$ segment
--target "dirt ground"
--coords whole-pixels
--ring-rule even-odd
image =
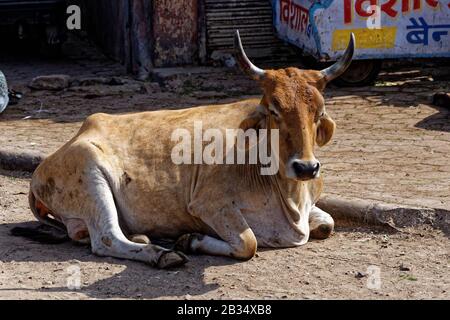
[[[237,262],[230,259],[206,256],[191,256],[191,261],[184,267],[170,271],[156,270],[141,263],[110,258],[100,258],[91,254],[89,248],[69,243],[54,245],[43,245],[9,235],[10,229],[31,220],[27,203],[28,175],[18,173],[2,172],[0,179],[1,210],[0,215],[0,299],[86,299],[90,298],[185,299],[377,299],[450,299],[449,267],[450,257],[448,236],[437,230],[425,227],[405,230],[395,234],[380,230],[364,228],[340,229],[328,240],[310,242],[299,248],[276,250],[260,250],[257,257],[247,262]],[[80,267],[81,290],[70,290],[66,287],[73,267]],[[380,286],[373,280],[379,267]]]
[[[89,248],[68,243],[57,245],[44,245],[13,237],[9,233],[13,226],[33,224],[27,203],[29,175],[24,173],[0,171],[0,299],[132,298],[185,299],[247,298],[312,299],[316,298],[351,299],[372,298],[376,299],[413,298],[450,299],[450,250],[449,235],[425,225],[395,233],[373,228],[339,228],[329,240],[310,242],[301,248],[276,250],[260,250],[257,257],[248,262],[239,263],[229,259],[194,255],[185,267],[171,271],[156,270],[140,263],[109,258],[100,258],[91,254]],[[343,197],[367,199],[404,205],[450,210],[450,110],[431,106],[431,96],[438,91],[450,92],[450,67],[421,66],[388,68],[374,87],[350,88],[329,88],[325,95],[328,111],[337,122],[338,130],[330,145],[318,151],[317,156],[324,165],[325,193]],[[178,108],[235,101],[260,93],[257,86],[232,69],[192,69],[189,74],[174,74],[163,71],[155,75],[154,82],[138,82],[124,75],[124,70],[88,46],[72,46],[68,43],[65,59],[53,61],[22,55],[0,57],[0,68],[7,76],[12,87],[25,92],[25,98],[17,105],[11,106],[0,117],[0,148],[16,150],[37,150],[48,154],[58,148],[76,132],[85,117],[96,112],[120,113],[167,108]],[[71,87],[61,91],[32,91],[25,86],[35,75],[66,74],[72,76]],[[67,281],[78,267],[80,272],[81,290],[67,289]]]

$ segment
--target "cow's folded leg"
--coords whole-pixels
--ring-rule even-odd
[[[120,229],[119,225],[109,219],[106,221],[102,219],[96,225],[102,226],[100,228],[94,227],[93,224],[89,224],[89,232],[91,236],[91,244],[93,253],[102,256],[108,256],[126,259],[141,261],[159,268],[168,268],[178,266],[187,262],[187,258],[183,253],[170,250],[151,244],[147,244],[131,241],[127,239]]]
[[[222,210],[219,214],[197,216],[201,219],[213,229],[221,239],[217,239],[207,235],[195,234],[189,234],[181,236],[176,243],[175,249],[190,253],[201,253],[206,254],[232,257],[237,259],[246,260],[250,259],[255,255],[257,247],[257,239],[240,212]]]
[[[114,201],[113,196],[106,181],[103,183],[97,181],[96,185],[93,188],[92,194],[95,204],[92,209],[95,211],[87,223],[91,240],[91,244],[93,253],[103,256],[109,256],[126,259],[136,260],[144,262],[159,268],[168,268],[178,266],[187,262],[187,258],[183,253],[165,249],[156,245],[136,243],[128,240],[120,228],[118,216]]]
[[[213,237],[196,233],[191,234],[186,234],[180,237],[177,241],[175,245],[175,249],[187,253],[198,253],[214,255],[227,256],[232,256],[233,248],[226,242],[222,240],[217,239]]]
[[[334,229],[334,221],[331,215],[317,207],[313,206],[310,212],[309,218],[310,232],[310,237],[316,239],[325,239],[330,236]]]

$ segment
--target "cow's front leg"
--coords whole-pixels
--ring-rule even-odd
[[[310,212],[309,219],[310,233],[310,237],[316,239],[325,239],[330,236],[334,229],[334,221],[331,215],[317,207],[313,206]]]
[[[227,207],[215,213],[210,214],[206,213],[194,214],[215,231],[220,239],[215,238],[207,235],[197,234],[187,234],[180,237],[176,243],[175,250],[179,250],[188,253],[201,253],[205,254],[231,257],[242,260],[249,260],[255,255],[257,247],[257,241],[255,236],[242,215],[239,210]]]

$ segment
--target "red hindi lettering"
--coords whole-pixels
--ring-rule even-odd
[[[437,8],[439,4],[439,1],[437,0],[426,0],[426,3],[430,6],[434,8]]]
[[[352,0],[344,0],[344,22],[345,24],[349,24],[352,23]]]
[[[280,0],[280,22],[283,23],[283,22],[288,23],[290,18],[290,14],[291,0]]]
[[[308,14],[308,10],[301,6],[295,3],[291,3],[290,10],[290,25],[291,29],[296,30],[304,31],[306,30]]]
[[[402,0],[402,12],[408,12],[410,9],[410,4],[412,0]],[[421,7],[421,0],[413,0],[413,10],[419,10]]]
[[[381,11],[386,13],[389,16],[393,18],[397,16],[398,12],[392,7],[397,3],[397,0],[390,0],[385,3],[381,5]]]
[[[302,32],[306,31],[308,25],[309,19],[309,11],[305,8],[302,7],[302,11],[301,26],[301,30]]]
[[[358,15],[362,17],[371,17],[374,13],[375,15],[375,10],[370,8],[377,5],[377,0],[357,0],[355,4],[355,10]],[[363,4],[367,2],[369,2],[369,9],[367,12],[364,8],[363,10]]]

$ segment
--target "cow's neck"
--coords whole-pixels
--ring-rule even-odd
[[[306,183],[296,181],[282,177],[279,172],[275,175],[261,175],[261,165],[238,165],[239,171],[238,175],[243,180],[243,184],[248,188],[251,193],[255,193],[261,200],[261,203],[271,199],[273,203],[279,203],[287,219],[292,226],[294,230],[298,230],[301,233],[299,226],[307,220],[311,204],[310,196],[307,190]]]
[[[278,159],[280,167],[278,171],[275,175],[263,175],[262,172],[263,166],[258,159],[258,164],[251,164],[239,165],[239,176],[242,177],[244,183],[253,191],[259,193],[263,192],[266,197],[274,198],[282,204],[284,212],[291,223],[296,224],[300,221],[300,217],[304,212],[305,210],[309,211],[310,202],[310,196],[306,189],[308,189],[305,182],[297,181],[287,178],[281,175],[282,170],[284,170],[284,164]],[[270,127],[271,119],[271,114],[266,114],[265,125],[266,129]],[[269,132],[268,135],[268,146],[271,146],[271,137]],[[248,153],[245,159],[249,159]]]

